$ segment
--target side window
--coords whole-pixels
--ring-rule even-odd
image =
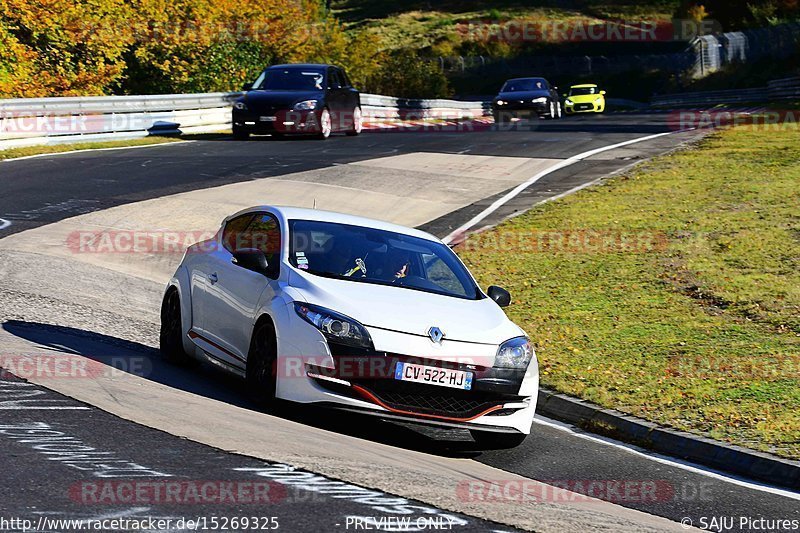
[[[331,68],[329,71],[329,87],[332,89],[338,89],[342,87],[342,83],[339,75],[337,69]]]
[[[440,287],[449,291],[466,297],[465,288],[451,268],[441,259],[433,254],[421,254],[426,278]]]
[[[281,242],[281,234],[278,222],[271,214],[257,214],[252,220],[245,231],[240,236],[239,248],[255,248],[260,250],[265,254],[270,269],[277,271],[280,262]]]
[[[230,220],[224,227],[222,237],[222,244],[228,251],[233,252],[237,247],[237,242],[241,234],[249,224],[253,217],[253,213],[249,213]]]
[[[338,69],[340,77],[342,82],[342,86],[347,88],[351,88],[352,86],[351,82],[344,70],[340,69]]]

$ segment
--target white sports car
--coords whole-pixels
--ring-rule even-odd
[[[195,357],[243,375],[252,398],[266,406],[276,398],[305,403],[314,402],[397,420],[469,429],[475,441],[485,449],[517,446],[530,431],[537,400],[539,371],[534,351],[524,332],[507,318],[501,308],[511,303],[509,293],[494,285],[484,293],[455,253],[431,234],[380,221],[324,211],[284,207],[261,206],[244,210],[225,219],[215,238],[190,246],[165,291],[161,314],[161,351],[168,360],[181,363]]]

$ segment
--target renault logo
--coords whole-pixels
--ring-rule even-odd
[[[428,335],[433,342],[442,344],[441,343],[445,335],[438,327],[431,327],[428,331]]]

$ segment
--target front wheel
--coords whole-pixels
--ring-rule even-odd
[[[552,120],[557,118],[556,111],[556,106],[555,102],[551,100],[549,103],[549,109],[546,118]]]
[[[481,450],[495,450],[515,448],[523,443],[527,436],[526,434],[518,433],[497,433],[471,430],[471,434],[477,448]]]
[[[276,388],[276,374],[277,348],[274,328],[270,322],[264,321],[257,325],[252,338],[246,364],[246,381],[248,397],[262,407],[269,407],[274,403]]]
[[[182,341],[183,329],[181,311],[180,296],[177,289],[171,288],[166,294],[162,303],[161,311],[160,342],[160,352],[163,358],[171,363],[183,365],[191,360],[184,350]]]
[[[332,132],[332,121],[331,116],[329,110],[326,108],[321,111],[320,117],[320,130],[318,134],[317,133],[317,138],[324,140],[329,138]]]

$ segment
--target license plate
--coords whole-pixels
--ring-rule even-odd
[[[473,373],[464,371],[420,365],[408,363],[398,362],[396,368],[394,377],[397,380],[428,384],[465,390],[470,390],[472,386]]]
[[[260,121],[265,122],[274,122],[278,119],[277,118],[276,116],[261,116],[260,119]]]

